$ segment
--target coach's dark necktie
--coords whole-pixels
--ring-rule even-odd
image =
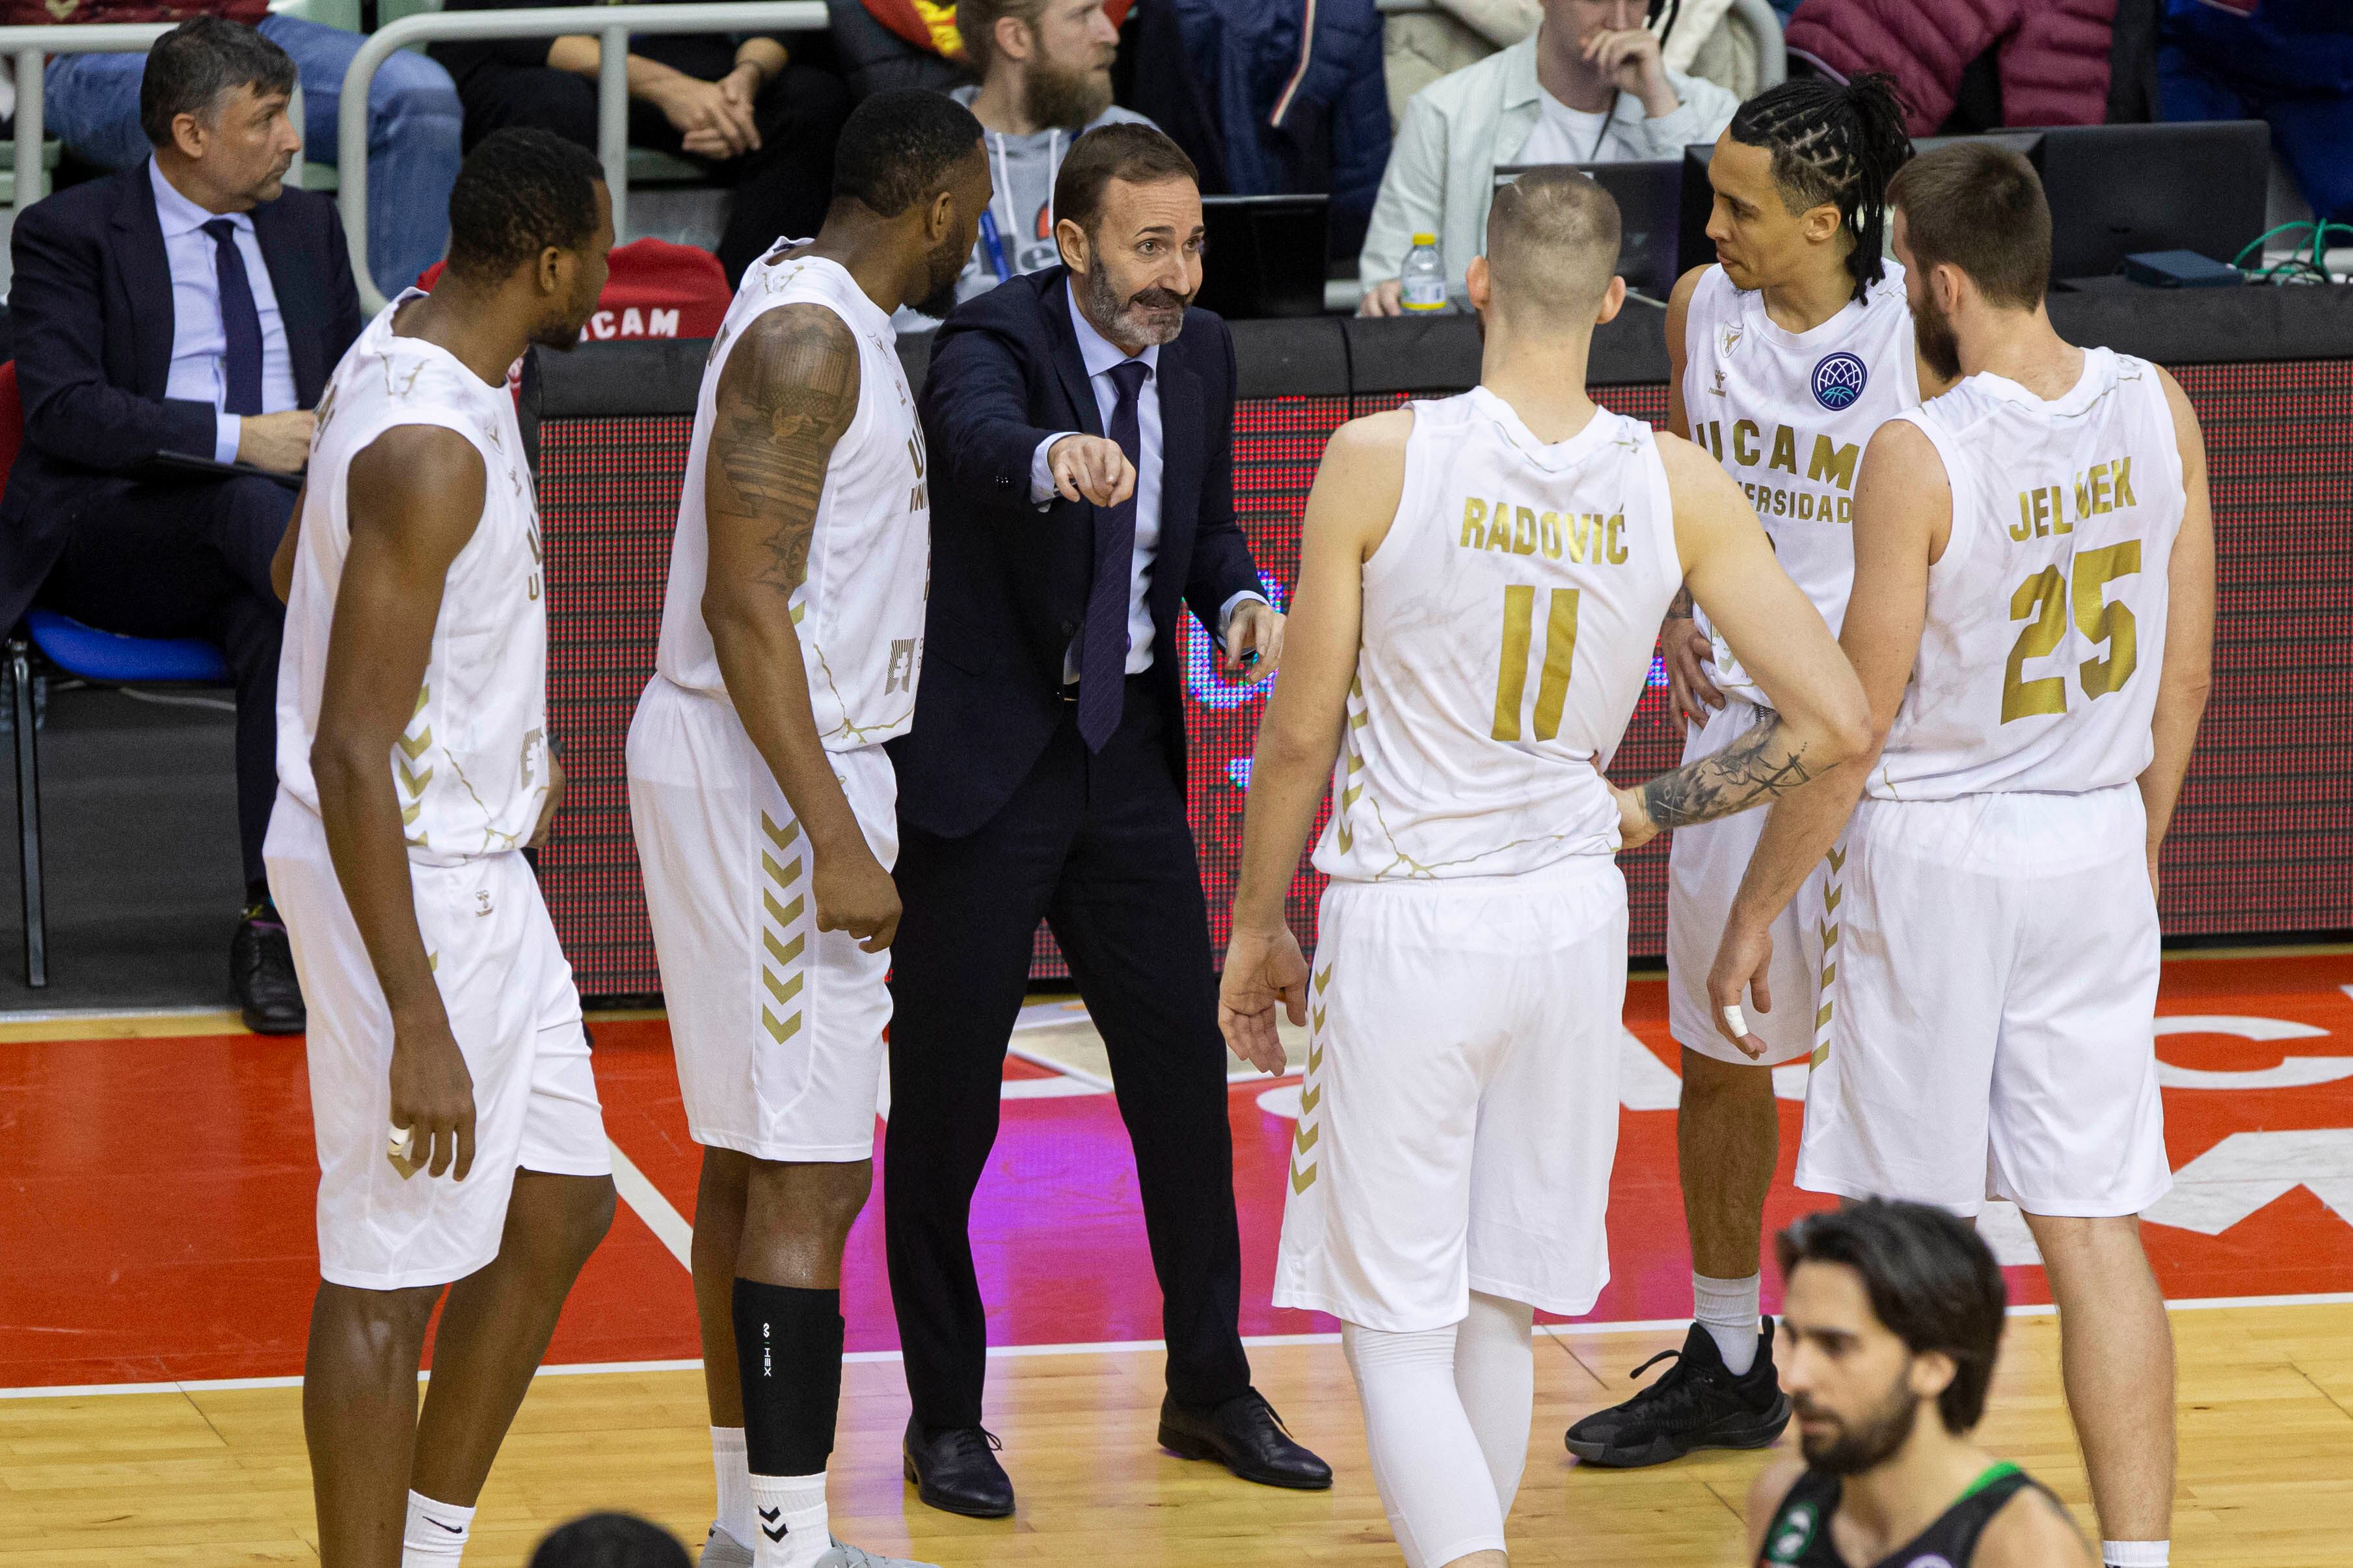
[[[1078,703],[1078,727],[1091,752],[1100,752],[1118,727],[1124,706],[1125,663],[1130,646],[1129,619],[1135,533],[1135,499],[1133,494],[1117,506],[1095,508],[1093,576],[1082,631]],[[1143,467],[1138,409],[1139,394],[1152,369],[1140,359],[1131,359],[1109,369],[1118,393],[1108,432],[1140,474]]]
[[[236,240],[236,226],[228,218],[216,218],[202,226],[215,242],[218,300],[226,339],[224,413],[256,416],[262,413],[263,342],[259,315],[244,259]]]

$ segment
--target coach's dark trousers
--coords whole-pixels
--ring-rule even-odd
[[[1042,917],[1051,927],[1108,1051],[1119,1107],[1133,1142],[1148,1241],[1163,1297],[1168,1388],[1183,1403],[1208,1406],[1247,1391],[1250,1376],[1237,1327],[1240,1274],[1226,1078],[1204,899],[1180,782],[1171,774],[1158,710],[1143,677],[1129,677],[1122,724],[1099,755],[1087,752],[1071,707],[1035,768],[998,814],[970,836],[950,839],[906,829],[894,875],[904,910],[892,951],[892,1100],[885,1148],[885,1215],[891,1281],[915,1417],[932,1429],[980,1425],[987,1332],[967,1230],[972,1196],[997,1131],[1003,1058],[1023,999],[1034,931]]]

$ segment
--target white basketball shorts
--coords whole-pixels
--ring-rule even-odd
[[[2152,1029],[2160,962],[2158,920],[2147,872],[2144,811],[2136,787],[2127,785],[2080,795],[2010,793],[1934,802],[1862,801],[1849,828],[1826,1053],[1810,1076],[1796,1184],[1810,1191],[1905,1197],[1973,1215],[1988,1196],[2011,1200],[2031,1215],[2109,1217],[2139,1213],[2170,1188]]]
[[[1767,1043],[1767,1055],[1753,1059],[1718,1033],[1707,983],[1736,895],[1765,826],[1769,808],[1759,806],[1727,817],[1672,831],[1670,843],[1667,948],[1671,1037],[1680,1045],[1709,1058],[1738,1065],[1771,1066],[1803,1059],[1815,1050],[1824,921],[1823,902],[1840,850],[1817,866],[1770,928],[1773,948],[1767,977],[1772,1007],[1761,1010],[1750,995],[1743,1003],[1749,1031]],[[1688,731],[1684,764],[1718,753],[1757,724],[1767,710],[1737,697],[1727,697],[1726,706]]]
[[[860,1162],[871,1156],[892,1002],[886,986],[890,952],[866,953],[847,931],[818,932],[808,844],[783,794],[727,700],[688,691],[657,675],[647,688],[629,730],[627,752],[631,815],[688,1123],[696,1142],[776,1162]],[[871,850],[887,870],[896,859],[895,774],[882,747],[828,754]]]
[[[1619,1049],[1626,973],[1627,915],[1623,878],[1609,858],[1584,857],[1535,877],[1472,882],[1331,883],[1323,896],[1310,1000],[1312,1030],[1272,1300],[1277,1306],[1322,1310],[1360,1326],[1396,1332],[1436,1329],[1465,1318],[1472,1289],[1573,1316],[1589,1310],[1609,1276],[1605,1217],[1619,1123]]]
[[[419,1171],[404,1180],[388,1159],[393,1026],[388,1006],[330,858],[323,824],[307,806],[280,792],[264,845],[272,893],[285,919],[308,1013],[307,1055],[321,1180],[316,1213],[322,1278],[332,1284],[385,1290],[448,1283],[487,1266],[498,1254],[516,1170],[583,1176],[608,1176],[611,1167],[577,992],[532,868],[519,851],[498,853],[444,866],[410,862],[417,918],[452,1031],[471,1077],[476,1113],[474,1165],[464,1182]]]

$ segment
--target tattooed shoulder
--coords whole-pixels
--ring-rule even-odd
[[[756,318],[735,346],[720,378],[706,476],[706,513],[714,531],[741,530],[756,539],[760,550],[757,581],[789,593],[802,582],[831,451],[856,416],[861,388],[857,339],[841,317],[821,305],[794,303]]]

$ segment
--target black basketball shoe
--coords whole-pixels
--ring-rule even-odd
[[[1790,1419],[1790,1405],[1779,1388],[1772,1354],[1773,1320],[1765,1318],[1756,1363],[1746,1374],[1735,1378],[1726,1369],[1715,1341],[1704,1326],[1694,1321],[1681,1351],[1664,1351],[1633,1370],[1635,1378],[1660,1361],[1672,1358],[1675,1363],[1657,1380],[1620,1405],[1588,1415],[1567,1429],[1566,1447],[1584,1463],[1608,1468],[1641,1468],[1674,1460],[1697,1448],[1761,1448],[1774,1444]]]

